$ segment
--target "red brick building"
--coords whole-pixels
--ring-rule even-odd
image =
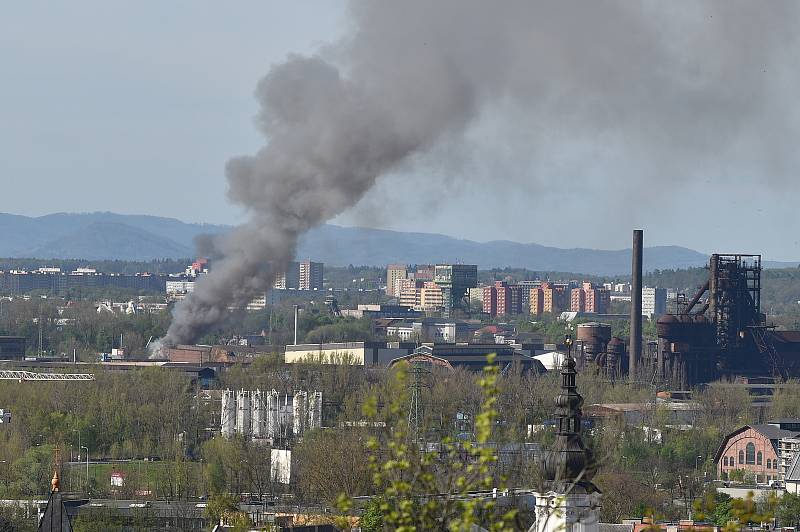
[[[783,438],[795,437],[799,432],[785,429],[786,425],[780,422],[765,424],[744,426],[725,437],[716,454],[714,459],[719,479],[728,480],[732,471],[742,470],[753,475],[757,483],[768,483],[781,478],[779,447],[779,441]]]

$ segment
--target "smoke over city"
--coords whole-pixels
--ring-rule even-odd
[[[622,173],[641,183],[694,179],[702,169],[723,173],[727,164],[750,168],[781,182],[791,178],[798,159],[793,145],[799,125],[791,107],[798,83],[788,56],[794,48],[797,3],[712,2],[702,3],[640,2],[423,1],[379,2],[361,0],[350,2],[351,27],[344,38],[311,57],[293,56],[272,68],[255,89],[260,108],[257,121],[267,143],[257,154],[232,158],[226,166],[230,200],[246,208],[251,220],[230,233],[205,242],[204,253],[218,258],[191,295],[177,305],[164,345],[192,342],[224,318],[230,307],[241,307],[265,291],[294,257],[299,236],[356,205],[381,176],[411,167],[442,144],[460,141],[464,134],[498,108],[518,124],[530,125],[530,136],[509,142],[510,150],[537,153],[543,145],[560,144],[559,151],[581,153],[586,167],[607,148],[627,155],[616,163]],[[484,185],[503,188],[512,179],[527,180],[525,168]]]

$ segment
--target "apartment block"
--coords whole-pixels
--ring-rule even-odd
[[[419,306],[421,310],[430,311],[435,311],[443,309],[445,305],[444,292],[440,286],[433,282],[425,282],[423,286],[419,291],[420,293]]]
[[[642,315],[651,319],[655,319],[666,313],[667,307],[667,290],[663,288],[642,288]]]
[[[570,310],[574,312],[601,313],[607,313],[610,303],[610,291],[604,287],[596,287],[590,282],[584,282],[581,287],[572,289],[570,293]]]
[[[518,285],[510,285],[503,281],[497,281],[491,286],[484,287],[483,292],[483,312],[491,316],[504,315],[512,315],[521,314],[523,310],[523,287]]]
[[[320,262],[304,261],[299,264],[299,290],[323,290],[324,268],[324,264]]]
[[[556,284],[543,281],[542,286],[543,306],[542,311],[548,313],[556,314],[567,310],[570,306],[570,297],[569,286],[564,284]]]
[[[387,266],[386,289],[386,294],[391,297],[399,297],[399,293],[397,290],[398,281],[405,280],[408,276],[408,271],[406,265],[396,264]]]

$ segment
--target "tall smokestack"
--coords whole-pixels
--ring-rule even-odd
[[[642,287],[643,265],[643,230],[633,230],[632,262],[630,340],[629,357],[629,374],[631,378],[636,378],[636,370],[638,363],[641,359],[642,337]]]

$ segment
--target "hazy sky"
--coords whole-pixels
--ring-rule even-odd
[[[83,1],[79,2],[11,2],[0,17],[0,156],[0,211],[30,215],[104,210],[169,216],[192,222],[237,223],[244,217],[226,198],[225,162],[231,157],[254,152],[264,143],[253,122],[259,107],[253,95],[257,82],[289,53],[312,54],[347,34],[351,24],[343,2],[176,2]],[[627,131],[593,127],[590,134],[575,136],[580,125],[537,120],[535,114],[518,121],[515,107],[500,103],[483,111],[464,139],[439,145],[393,174],[384,176],[354,210],[334,220],[338,223],[442,233],[477,240],[505,239],[568,247],[622,248],[629,245],[631,228],[644,227],[646,244],[678,244],[706,252],[760,252],[774,260],[800,260],[800,218],[797,214],[800,185],[794,176],[796,159],[777,153],[770,158],[770,147],[797,144],[796,101],[779,96],[800,93],[791,72],[797,66],[800,49],[795,41],[785,43],[772,63],[754,73],[757,57],[739,58],[740,50],[726,48],[725,65],[735,75],[714,77],[736,86],[740,58],[754,99],[765,103],[749,109],[741,124],[743,141],[711,153],[692,160],[696,166],[675,165],[676,179],[668,179],[671,158],[681,159],[680,142],[670,143],[667,152],[651,158]],[[745,39],[782,35],[767,19],[732,33]],[[719,85],[720,101],[706,101],[715,113],[737,114],[736,98],[726,98],[726,86]],[[677,97],[671,101],[676,118],[704,120],[705,108],[687,109]],[[635,178],[650,165],[666,167],[659,180]],[[653,116],[642,115],[636,132],[660,127]],[[731,124],[724,120],[704,134],[725,136]],[[720,43],[699,43],[698,56],[703,57],[703,45],[719,52]],[[577,91],[573,107],[587,104]],[[780,89],[759,91],[762,82]],[[569,120],[579,120],[583,115],[567,112]],[[752,138],[763,139],[754,149]]]

